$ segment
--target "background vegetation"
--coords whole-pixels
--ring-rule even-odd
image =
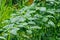
[[[60,40],[60,0],[0,0],[0,40]]]

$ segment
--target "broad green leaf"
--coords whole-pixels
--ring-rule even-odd
[[[1,36],[0,35],[0,39],[5,40],[7,38],[5,38]]]

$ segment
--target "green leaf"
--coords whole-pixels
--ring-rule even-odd
[[[44,11],[42,12],[46,11],[46,7],[40,7],[40,11]]]
[[[45,1],[50,1],[51,2],[52,1],[56,1],[54,0],[47,0]]]
[[[47,16],[46,18],[45,16],[42,20],[43,22],[47,22],[48,20]]]
[[[33,26],[29,28],[33,30],[34,29],[42,29],[42,27],[37,26]]]
[[[5,38],[1,36],[0,35],[0,39],[6,40],[5,39],[7,38]]]
[[[50,26],[55,27],[55,25],[53,21],[48,21],[48,23]]]
[[[14,28],[8,32],[12,33],[10,34],[17,35],[17,30],[18,32],[19,28]]]
[[[59,27],[60,26],[60,22],[56,25]]]
[[[32,31],[30,30],[26,30],[28,34],[32,34]]]

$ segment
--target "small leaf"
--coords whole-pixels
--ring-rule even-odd
[[[45,17],[52,18],[50,17],[55,18],[51,15],[48,15]]]
[[[32,31],[31,30],[27,30],[28,35],[29,34],[32,34]]]
[[[29,22],[27,23],[29,24],[35,24],[35,22],[31,21]]]
[[[47,13],[54,14],[55,14],[55,9],[49,9],[48,8]]]
[[[19,28],[14,28],[8,32],[12,33],[10,34],[17,35],[17,30],[18,32]]]
[[[60,12],[60,9],[56,9],[56,12]]]
[[[48,24],[51,26],[55,27],[55,25],[53,21],[49,21]]]
[[[3,27],[5,29],[9,29],[13,28],[14,24],[10,24]]]
[[[47,0],[45,1],[50,1],[51,2],[52,1],[56,1],[54,0]]]
[[[46,7],[40,7],[40,11],[44,11],[42,12],[46,11]]]
[[[42,27],[37,26],[34,26],[30,27],[30,29],[41,29]]]
[[[46,18],[45,16],[42,20],[43,22],[47,22],[48,20],[47,16]]]
[[[59,27],[60,26],[60,22],[56,25]]]

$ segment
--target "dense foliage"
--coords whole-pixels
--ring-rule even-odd
[[[18,1],[15,0],[13,1],[10,0],[9,3],[5,0],[6,1],[0,0],[0,40],[60,40],[60,0],[16,0]],[[15,4],[15,1],[17,2]],[[9,4],[6,4],[7,3]],[[15,6],[16,5],[18,6]]]

